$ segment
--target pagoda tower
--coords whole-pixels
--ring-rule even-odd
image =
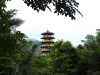
[[[43,48],[42,53],[43,57],[44,56],[49,54],[49,46],[53,46],[54,44],[53,38],[54,40],[55,38],[54,37],[54,33],[49,31],[48,29],[47,31],[41,34],[42,36],[41,40],[42,38],[42,43],[41,41],[42,45],[41,48]]]

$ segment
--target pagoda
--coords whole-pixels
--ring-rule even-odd
[[[43,48],[42,53],[43,57],[44,56],[49,54],[49,46],[53,46],[54,44],[53,38],[54,40],[55,38],[54,37],[54,33],[49,31],[48,29],[47,31],[41,34],[42,36],[41,40],[42,38],[42,43],[41,41],[42,45],[41,48]]]

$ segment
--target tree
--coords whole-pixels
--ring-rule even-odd
[[[22,34],[21,32],[16,30],[16,27],[20,26],[24,21],[19,18],[13,17],[16,15],[17,11],[18,10],[13,9],[15,10],[10,10],[6,11],[5,9],[1,7],[1,10],[4,10],[2,11],[0,11],[1,15],[0,13],[0,74],[3,75],[15,75],[15,74],[19,75],[28,74],[30,75],[30,70],[31,70],[33,66],[31,65],[34,63],[30,63],[32,60],[34,56],[35,50],[37,47],[37,45],[35,45],[30,41],[28,42],[25,40],[26,36],[23,32]]]
[[[88,50],[97,50],[97,44],[96,37],[92,35],[88,34],[90,35],[88,35],[84,38],[87,40],[82,40],[83,44],[84,42],[84,47]]]
[[[77,0],[23,0],[25,4],[28,4],[26,5],[37,11],[38,13],[40,10],[45,11],[46,9],[46,8],[50,10],[51,12],[51,7],[50,9],[51,3],[55,8],[54,9],[54,13],[57,13],[59,16],[59,14],[64,15],[67,17],[68,15],[72,20],[75,19],[75,15],[77,11],[81,16],[83,16],[79,10],[77,9],[79,4],[79,3],[75,1]],[[10,0],[6,0],[8,1]]]
[[[51,51],[50,55],[52,62],[52,66],[53,68],[56,72],[70,75],[76,75],[77,70],[77,66],[79,58],[77,52],[76,54],[76,50],[69,41],[64,42],[62,39],[61,41],[57,41],[54,45],[50,50]]]
[[[7,11],[6,12],[5,7],[2,6],[2,3],[0,6],[1,6],[0,9],[1,7],[0,12],[0,75],[24,75],[22,74],[27,75],[31,75],[35,74],[32,72],[36,71],[34,69],[35,66],[33,65],[38,63],[35,63],[36,60],[34,58],[35,49],[37,48],[37,45],[34,45],[31,41],[27,42],[25,39],[26,37],[27,36],[19,31],[16,31],[16,27],[20,26],[23,22],[24,21],[19,18],[14,17],[16,14],[17,10],[11,10]],[[46,74],[47,68],[46,70],[46,65],[44,69],[43,67],[42,68],[39,73],[37,70],[37,75],[40,73],[44,73],[43,74],[45,73],[41,71],[45,71]],[[39,66],[42,66],[42,65],[43,64],[44,64],[45,61],[43,61],[43,62],[44,63],[40,63],[41,65],[37,65]],[[5,6],[5,2],[3,2],[3,6],[4,4]],[[40,67],[37,69],[41,68],[41,67]]]
[[[22,59],[18,65],[20,66],[18,68],[19,71],[17,72],[18,75],[33,75],[34,67],[36,67],[34,66],[34,62],[33,61],[35,59],[35,50],[37,48],[37,45],[33,44],[29,41],[29,42],[27,42],[27,44],[28,46],[25,45],[24,47],[26,48],[24,53],[24,52],[22,57],[19,57],[22,58]],[[30,50],[29,49],[30,46],[32,46],[32,48],[30,48]],[[26,47],[28,47],[26,48]],[[27,49],[28,48],[28,50]],[[30,45],[29,45],[30,44]]]
[[[89,61],[91,52],[86,50],[84,46],[80,44],[79,44],[76,49],[76,51],[80,59],[77,64],[77,71],[76,75],[88,75],[88,74],[90,67],[90,59]]]
[[[23,20],[19,19],[21,18],[17,18],[13,17],[16,15],[17,10],[11,10],[7,11],[5,10],[5,6],[2,5],[5,5],[5,2],[3,2],[4,0],[1,2],[0,0],[0,74],[4,75],[4,74],[8,75],[12,75],[16,73],[17,68],[16,68],[18,63],[17,63],[15,59],[16,59],[16,56],[17,58],[19,54],[19,57],[22,52],[23,54],[23,51],[20,46],[21,43],[25,43],[26,42],[24,38],[27,36],[19,31],[16,31],[16,27],[17,27],[23,23]]]
[[[15,51],[17,50],[13,50],[16,48],[19,49],[15,46],[18,46],[20,41],[24,41],[23,37],[24,38],[27,36],[19,31],[15,31],[17,30],[15,28],[19,26],[19,25],[23,23],[23,20],[22,20],[18,18],[14,18],[14,16],[16,13],[15,14],[16,10],[12,10],[8,11],[7,12],[5,11],[1,17],[0,22],[0,40],[1,38],[0,42],[1,52],[0,51],[1,54],[0,55],[6,54],[2,52],[10,52],[10,55],[12,51],[12,54],[17,52]],[[9,53],[8,54],[9,56]]]
[[[88,54],[84,56],[85,58],[85,62],[86,60],[88,65],[89,63],[89,70],[87,70],[87,73],[90,75],[96,75],[100,74],[100,68],[99,67],[100,63],[100,59],[99,61],[100,57],[100,38],[99,40],[100,36],[100,29],[97,29],[96,34],[96,36],[91,35],[87,35],[86,38],[86,40],[82,40],[84,43],[85,51],[87,52],[84,52]]]

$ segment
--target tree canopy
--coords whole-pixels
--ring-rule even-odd
[[[46,9],[50,9],[48,10],[52,11],[51,8],[52,10],[51,5],[54,6],[54,13],[57,13],[59,16],[59,14],[63,15],[67,17],[68,16],[73,20],[75,20],[75,16],[77,11],[81,16],[83,16],[79,10],[78,9],[79,3],[75,0],[23,0],[26,5],[32,8],[32,9],[37,11],[38,13],[40,10],[45,11]],[[10,1],[12,0],[8,0],[6,1]]]
[[[1,0],[0,3],[0,75],[100,75],[100,29],[97,29],[95,37],[94,35],[92,35],[88,34],[85,38],[85,40],[82,40],[83,44],[83,45],[80,44],[76,47],[75,47],[68,41],[59,40],[55,42],[54,46],[50,47],[50,54],[44,57],[42,56],[36,56],[36,58],[34,54],[35,52],[36,47],[37,49],[37,45],[35,45],[30,41],[28,42],[25,40],[26,36],[23,32],[22,34],[21,32],[16,30],[16,27],[20,26],[23,22],[24,21],[19,18],[15,18],[14,16],[16,15],[17,11],[18,10],[10,10],[6,11],[5,8],[6,7],[5,2],[7,0]],[[30,6],[33,8],[33,9],[38,11],[43,10],[44,12],[47,7],[49,10],[48,4],[53,3],[55,7],[57,4],[57,13],[61,11],[59,10],[61,9],[66,11],[60,7],[64,7],[63,6],[59,7],[60,5],[61,4],[64,4],[64,2],[62,1],[66,1],[69,3],[72,1],[72,5],[75,0],[51,0],[49,3],[49,0],[36,0],[23,0],[27,5],[29,1],[30,2],[28,6]],[[31,6],[33,3],[34,4],[36,5],[34,6]],[[31,4],[32,1],[34,2]],[[67,5],[66,2],[65,2],[66,5]],[[75,7],[73,5],[71,6]],[[70,14],[71,12],[71,11],[69,12]],[[70,5],[71,5],[71,4],[67,4]],[[67,11],[68,13],[68,10],[66,10]],[[60,14],[62,13],[58,13]],[[76,6],[77,8],[77,5]],[[65,5],[64,6],[65,7]]]

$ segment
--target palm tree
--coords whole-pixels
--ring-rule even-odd
[[[22,52],[20,45],[21,44],[24,42],[24,38],[27,36],[23,33],[20,33],[22,32],[16,30],[16,27],[20,26],[24,21],[19,18],[16,18],[15,16],[17,12],[17,10],[13,9],[15,10],[10,10],[6,11],[4,7],[3,9],[1,5],[0,8],[0,69],[1,67],[0,72],[1,75],[6,74],[4,75],[9,75],[14,74],[12,73],[16,70],[15,67],[17,64],[15,63],[17,63],[15,58],[17,54]]]

